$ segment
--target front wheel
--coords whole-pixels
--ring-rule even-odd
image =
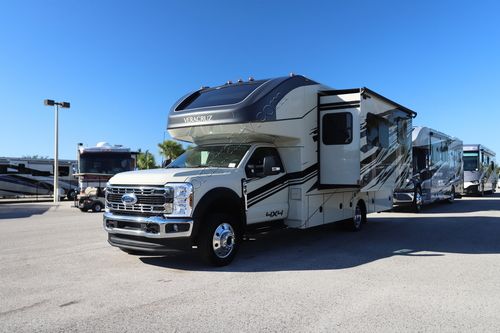
[[[423,200],[422,195],[421,188],[419,187],[418,186],[415,190],[414,194],[414,198],[412,206],[412,208],[415,213],[419,213],[422,209]]]
[[[95,203],[92,207],[92,211],[95,212],[101,212],[102,208],[102,206],[100,202]]]
[[[232,262],[238,250],[242,240],[239,221],[233,216],[226,214],[215,214],[208,217],[206,220],[202,221],[203,225],[200,231],[199,240],[199,252],[202,259],[208,264],[216,266],[225,266]]]
[[[453,186],[450,193],[450,196],[447,201],[449,202],[447,203],[453,203],[455,198],[455,189]]]

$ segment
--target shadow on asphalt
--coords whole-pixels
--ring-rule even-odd
[[[12,205],[6,204],[2,204],[0,207],[0,219],[4,219],[25,218],[30,217],[33,215],[39,215],[43,214],[53,206],[49,205],[41,205],[19,204]]]
[[[399,217],[388,214],[381,216],[371,215],[368,222],[360,233],[345,232],[341,224],[333,224],[305,230],[279,230],[253,236],[252,240],[243,243],[235,261],[230,266],[219,268],[209,267],[200,262],[194,252],[175,254],[157,257],[139,257],[146,264],[168,268],[193,271],[248,272],[343,269],[357,266],[393,256],[410,256],[417,257],[442,256],[448,253],[483,254],[500,253],[500,217],[474,216],[453,217],[439,216],[425,216],[426,213],[435,214],[444,210],[448,213],[455,212],[476,212],[479,204],[481,211],[500,210],[500,201],[497,195],[487,198],[460,200],[452,204],[445,203],[427,206],[423,214],[410,214],[406,217]]]

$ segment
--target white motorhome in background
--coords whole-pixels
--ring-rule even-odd
[[[54,179],[53,174],[54,163],[52,159],[0,157],[0,197],[9,198],[29,196],[38,196],[53,195],[53,183]],[[73,200],[76,194],[77,185],[77,181],[74,175],[77,163],[73,160],[59,160],[59,197],[66,197],[70,200]]]
[[[411,122],[416,113],[368,89],[334,90],[302,76],[291,77],[243,82],[202,89],[181,98],[171,109],[168,120],[168,131],[173,138],[198,145],[172,162],[168,168],[121,173],[110,179],[106,192],[106,210],[103,223],[109,235],[109,243],[127,252],[144,251],[159,253],[174,248],[195,246],[206,261],[216,265],[226,265],[233,259],[245,231],[251,227],[281,225],[304,229],[349,218],[352,230],[359,230],[368,213],[392,209],[393,191],[408,178],[411,159]]]
[[[419,212],[423,205],[438,201],[445,200],[453,202],[456,196],[460,196],[463,191],[463,182],[464,176],[462,160],[462,152],[463,146],[462,141],[458,139],[428,127],[414,127],[412,133],[412,176],[408,178],[403,187],[396,189],[394,196],[394,203],[399,206],[406,205],[411,205],[414,211]]]
[[[480,144],[467,144],[463,146],[464,164],[464,194],[483,195],[487,192],[491,193],[496,191],[496,187],[498,182],[498,172],[495,157],[495,152]]]
[[[138,153],[133,151],[129,148],[118,145],[111,145],[106,142],[99,142],[95,147],[85,147],[80,143],[78,147],[78,173],[75,174],[78,178],[80,193],[84,193],[87,187],[99,189],[104,189],[108,180],[114,175],[121,172],[130,171],[136,169],[136,157]]]

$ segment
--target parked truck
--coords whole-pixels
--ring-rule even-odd
[[[167,129],[172,138],[197,145],[170,163],[167,168],[120,173],[110,179],[106,191],[106,210],[102,219],[110,244],[130,253],[139,252],[160,253],[174,249],[197,249],[204,260],[213,265],[225,265],[231,262],[241,244],[244,231],[256,226],[278,226],[303,229],[347,219],[352,230],[360,231],[368,213],[391,209],[393,205],[393,191],[408,178],[411,160],[411,137],[412,119],[417,113],[366,88],[335,90],[301,75],[263,80],[253,80],[200,89],[181,98],[170,110]]]
[[[438,201],[444,201],[453,202],[455,198],[460,196],[463,191],[464,177],[462,158],[462,153],[463,145],[461,140],[436,130],[426,127],[414,127],[412,133],[412,173],[401,188],[396,188],[394,196],[394,204],[398,206],[409,206],[415,212],[420,212],[423,205],[429,204]]]

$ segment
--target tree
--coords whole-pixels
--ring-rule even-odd
[[[49,157],[48,156],[36,155],[26,155],[22,156],[22,158],[29,159],[49,159]]]
[[[170,140],[166,140],[161,143],[157,144],[160,149],[160,154],[163,155],[168,161],[168,159],[173,160],[183,153],[185,151],[180,143],[175,142],[177,141]]]
[[[153,154],[149,153],[146,149],[146,153],[139,153],[138,157],[137,158],[137,165],[139,169],[151,169],[156,168],[156,162]]]

